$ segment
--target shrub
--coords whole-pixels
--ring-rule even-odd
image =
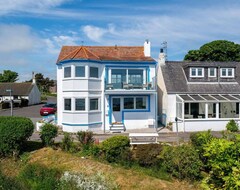
[[[19,178],[27,188],[27,189],[36,190],[44,190],[57,189],[58,179],[59,181],[60,175],[61,175],[59,171],[55,169],[49,169],[44,166],[37,164],[28,164],[30,165],[26,165],[24,169],[20,172],[19,177],[18,175]]]
[[[58,129],[55,125],[47,123],[43,125],[41,129],[40,136],[41,139],[43,144],[47,146],[50,146],[54,144],[54,138],[57,137]]]
[[[8,155],[18,156],[19,154],[22,149],[23,145],[32,134],[34,129],[34,126],[31,120],[27,118],[19,117],[0,117],[0,156],[10,156]]]
[[[239,126],[237,122],[236,123],[233,119],[231,120],[227,123],[226,128],[228,131],[235,132],[239,131]]]
[[[201,178],[201,172],[200,172],[202,165],[202,163],[197,152],[192,146],[188,145],[184,145],[180,146],[174,147],[169,146],[165,146],[160,154],[160,158],[161,166],[166,169],[167,172],[171,173],[171,175],[180,179],[184,179],[197,180]]]
[[[209,142],[210,142],[213,137],[210,130],[203,132],[191,133],[190,135],[190,139],[192,144],[199,154],[201,160],[205,163],[206,163],[206,159],[203,155],[204,150],[203,149],[204,145],[205,145]]]
[[[105,159],[109,162],[118,162],[123,159],[121,157],[127,156],[126,155],[126,151],[129,152],[130,142],[129,143],[129,138],[126,136],[114,136],[107,139],[101,143],[101,150],[103,151],[103,155]]]
[[[89,131],[79,131],[76,136],[78,140],[79,141],[81,146],[84,148],[82,149],[88,149],[92,144],[93,146],[94,141],[93,132]]]
[[[73,139],[70,133],[65,132],[64,135],[63,139],[62,140],[61,146],[62,150],[66,151],[70,151],[73,146]]]
[[[210,188],[215,189],[221,189],[225,187],[226,185],[235,183],[239,183],[239,181],[234,181],[233,181],[235,177],[237,180],[237,176],[234,175],[240,172],[235,169],[235,168],[239,167],[240,149],[240,143],[238,142],[229,141],[225,139],[212,139],[212,141],[206,145],[205,145],[204,149],[205,153],[204,154],[208,159],[207,165],[210,169],[210,171],[208,177],[204,180],[205,184],[206,185]]]
[[[87,176],[81,173],[76,174],[67,172],[66,171],[62,177],[61,176],[59,187],[58,189],[60,190],[64,190],[68,189],[75,190],[79,189],[84,190],[88,190],[92,189],[97,190],[111,190],[118,189],[118,186],[115,184],[110,181],[112,180],[107,179],[101,174],[99,173],[95,175],[91,176]]]
[[[142,145],[137,145],[136,149],[134,151],[134,157],[137,162],[140,166],[152,166],[157,164],[159,159],[157,157],[160,153],[162,149],[162,145],[156,144],[144,144]]]

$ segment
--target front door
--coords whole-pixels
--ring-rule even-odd
[[[120,98],[114,97],[116,98],[112,98],[112,121],[113,123],[116,122],[122,123],[122,111],[121,113],[122,107],[121,102],[121,98]]]

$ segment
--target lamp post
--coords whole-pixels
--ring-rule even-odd
[[[179,141],[178,128],[178,117],[175,117],[176,126],[177,138],[177,143],[179,146]]]
[[[11,112],[11,116],[13,116],[13,107],[12,94],[12,89],[7,89],[6,92],[9,92],[10,96],[10,100]]]

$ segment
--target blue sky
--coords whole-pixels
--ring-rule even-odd
[[[152,57],[157,59],[159,50],[162,46],[162,41],[167,41],[168,45],[168,60],[182,60],[185,54],[192,49],[198,49],[201,45],[214,40],[222,39],[240,43],[240,0],[204,0],[200,1],[192,0],[105,0],[10,0],[0,0],[0,71],[8,69],[18,72],[20,81],[30,80],[32,71],[37,73],[40,72],[51,78],[56,78],[56,70],[55,63],[62,45],[81,45],[83,40],[84,45],[135,45],[139,46],[143,45],[145,39],[150,39],[152,47]]]

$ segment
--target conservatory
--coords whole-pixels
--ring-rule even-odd
[[[220,130],[224,130],[226,125],[229,120],[233,119],[240,122],[239,108],[240,96],[239,94],[176,94],[176,116],[178,119],[178,125],[174,124],[174,130],[183,131],[196,131],[207,130],[209,129],[218,131]]]

